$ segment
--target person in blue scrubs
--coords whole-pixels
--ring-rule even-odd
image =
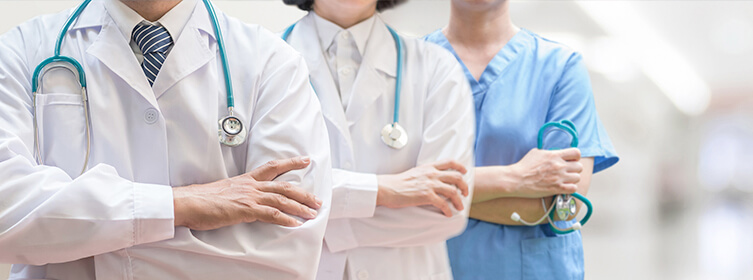
[[[580,54],[565,46],[515,26],[510,19],[508,0],[452,0],[450,22],[448,26],[427,36],[426,40],[436,43],[452,52],[462,64],[473,91],[477,121],[475,188],[469,222],[465,232],[447,242],[454,279],[584,279],[582,238],[579,230],[565,235],[555,234],[546,223],[530,227],[511,220],[511,213],[518,212],[524,220],[535,221],[545,213],[540,202],[543,196],[549,204],[554,194],[578,192],[585,195],[589,187],[591,175],[614,165],[619,160],[597,113],[589,76]],[[548,121],[571,120],[577,128],[580,142],[577,149],[572,148],[553,151],[536,149],[538,129]],[[554,146],[567,147],[569,139],[554,137]],[[559,227],[568,227],[574,221],[556,221]]]

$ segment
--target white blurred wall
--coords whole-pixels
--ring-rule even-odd
[[[594,176],[588,195],[596,208],[595,214],[583,231],[586,260],[586,279],[752,279],[751,268],[747,266],[726,274],[718,272],[714,262],[709,266],[704,256],[711,254],[725,255],[727,246],[717,250],[715,232],[703,226],[706,220],[716,221],[716,213],[727,213],[717,206],[729,205],[724,198],[710,202],[706,197],[710,194],[699,185],[697,173],[701,143],[708,135],[708,127],[715,127],[712,115],[725,115],[725,108],[698,116],[688,116],[679,111],[650,77],[631,61],[626,61],[623,54],[633,50],[625,50],[607,31],[572,1],[514,1],[512,5],[512,15],[517,25],[573,47],[583,52],[591,73],[597,108],[621,159],[616,166]],[[405,34],[415,36],[424,35],[445,25],[449,14],[448,0],[411,0],[407,4],[384,14],[386,21]],[[285,6],[278,0],[215,0],[220,9],[247,22],[258,23],[274,31],[279,31],[303,15],[297,8]],[[36,15],[58,11],[75,5],[79,1],[0,1],[0,33],[4,33],[15,25]],[[683,11],[688,5],[681,1],[663,1],[664,9],[676,13],[647,12],[648,22],[659,29],[690,20]],[[724,14],[725,7],[735,4],[734,11],[743,1],[716,1],[715,5],[703,6],[700,11],[720,9],[716,14]],[[687,45],[671,37],[670,46],[677,48],[677,53],[689,57]],[[743,193],[740,205],[750,207],[749,193]],[[734,230],[738,220],[733,219],[722,225]],[[750,112],[736,107],[742,117],[751,119]],[[7,266],[0,265],[0,275],[7,275]],[[653,10],[650,3],[642,2],[647,10]],[[692,1],[698,6],[712,1]],[[722,210],[706,214],[709,207]],[[740,247],[741,252],[753,250],[749,247]],[[726,236],[735,237],[736,230]],[[740,90],[750,93],[751,89]]]

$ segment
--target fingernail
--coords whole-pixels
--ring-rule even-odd
[[[295,221],[297,222],[297,226],[302,226],[303,224],[303,223],[299,221]]]
[[[321,199],[317,198],[316,197],[316,202],[318,206],[322,206],[323,205],[323,201]]]
[[[304,157],[301,158],[301,159],[305,164],[309,164],[310,162],[310,157],[306,156]]]
[[[309,218],[311,219],[316,218],[316,217],[318,214],[318,212],[312,209],[309,209],[309,215],[310,213]]]

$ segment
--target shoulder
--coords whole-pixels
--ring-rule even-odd
[[[226,41],[231,42],[237,46],[250,50],[252,48],[257,50],[254,51],[268,54],[277,53],[282,53],[288,55],[297,55],[296,51],[280,38],[280,35],[276,34],[269,30],[257,24],[247,23],[240,20],[234,17],[224,15],[225,20],[227,23],[228,30],[232,30],[233,37],[232,40],[225,38]]]
[[[64,23],[70,14],[72,9],[70,9],[54,14],[50,14],[37,16],[12,28],[7,32],[0,36],[0,44],[4,49],[0,52],[5,61],[12,53],[26,60],[34,60],[33,58],[39,56],[48,56],[52,53],[54,44]]]
[[[462,74],[462,69],[456,57],[448,50],[431,42],[426,41],[422,38],[404,38],[406,53],[406,57],[415,63],[418,63],[436,71],[434,72],[439,72],[460,71]]]
[[[571,47],[562,43],[549,39],[526,29],[522,29],[518,32],[524,33],[521,35],[529,37],[529,46],[532,52],[532,57],[541,63],[545,63],[549,67],[554,67],[558,69],[563,69],[574,63],[579,63],[582,59],[582,55]]]

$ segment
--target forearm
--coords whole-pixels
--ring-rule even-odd
[[[520,225],[522,224],[511,219],[512,212],[517,212],[523,220],[530,221],[536,221],[544,215],[545,211],[540,198],[504,197],[478,202],[476,198],[476,193],[469,216],[472,218],[488,222],[506,225]],[[593,158],[582,158],[580,162],[583,166],[580,182],[577,185],[577,192],[585,196],[590,186],[591,178],[593,167]],[[547,209],[551,204],[551,195],[544,198]],[[578,212],[581,208],[582,204],[579,200],[577,204]],[[477,182],[476,187],[477,192],[481,188]],[[507,175],[500,172],[498,176],[502,176]],[[483,168],[476,168],[477,172]],[[478,174],[475,179],[480,180]],[[485,186],[488,190],[492,188],[488,186]],[[504,195],[509,195],[512,193],[505,193]],[[503,168],[506,166],[498,166]],[[570,219],[574,219],[573,215]]]
[[[523,220],[530,221],[535,221],[539,219],[544,215],[545,211],[542,205],[541,198],[528,198],[508,197],[495,199],[473,204],[469,216],[472,218],[492,223],[506,225],[523,225],[519,222],[514,221],[510,218],[513,212],[517,212]],[[547,208],[551,205],[552,198],[544,198]],[[545,219],[542,223],[547,223]]]
[[[506,166],[493,166],[475,167],[475,178],[474,193],[472,201],[475,204],[502,198],[514,196],[515,192],[519,187],[521,183],[521,177],[519,173],[514,171],[513,165]]]

